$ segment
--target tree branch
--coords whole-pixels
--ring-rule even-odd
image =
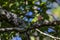
[[[4,20],[5,21],[13,25],[14,26],[20,26],[18,25],[22,24],[23,21],[18,17],[17,16],[16,14],[9,12],[1,8],[0,9],[0,21]]]
[[[45,26],[49,27],[47,26],[53,26],[60,25],[60,21],[52,21],[54,22],[50,22],[41,24],[36,24],[31,27],[25,29],[23,28],[17,27],[5,28],[0,28],[0,31],[14,31],[15,30],[19,32],[26,32],[30,30],[37,29],[35,28],[40,28]]]
[[[43,32],[38,29],[35,30],[37,31],[41,34],[45,35],[54,39],[60,39],[59,37],[56,37],[49,34],[47,34]]]

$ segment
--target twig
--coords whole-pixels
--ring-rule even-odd
[[[56,37],[49,34],[47,34],[43,32],[38,29],[35,30],[41,33],[39,34],[41,34],[45,35],[54,39],[60,39],[59,37]]]

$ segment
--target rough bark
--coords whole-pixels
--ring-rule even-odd
[[[22,20],[18,17],[17,16],[16,14],[9,12],[1,8],[0,9],[0,21],[4,21],[3,20],[13,25],[14,26],[20,26],[18,25],[22,24]]]

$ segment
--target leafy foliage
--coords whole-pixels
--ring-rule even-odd
[[[20,27],[25,29],[28,29],[29,28],[32,27],[32,25],[34,25],[34,24],[41,24],[45,22],[48,22],[48,21],[50,22],[50,21],[52,22],[52,21],[54,21],[55,19],[57,19],[57,20],[60,19],[60,14],[59,14],[60,13],[60,6],[59,6],[60,4],[58,4],[58,7],[55,7],[52,5],[54,2],[57,2],[56,0],[45,0],[45,1],[44,0],[26,0],[26,1],[25,0],[0,0],[0,5],[2,7],[2,9],[7,10],[9,12],[13,13],[13,14],[16,14],[18,18],[19,17],[21,20],[23,20],[23,21],[18,21],[21,22],[22,24],[20,24],[17,27]],[[41,31],[46,32],[52,35],[54,35],[54,36],[59,36],[60,37],[60,31],[59,31],[60,30],[60,25],[58,25],[55,27],[51,25],[51,26],[49,26],[49,27],[45,26],[45,27],[39,28]],[[12,38],[13,35],[15,35],[15,33],[18,33],[16,31],[10,32],[9,31],[8,32],[5,32],[3,33],[2,32],[0,33],[2,40],[8,40],[9,39]],[[12,25],[9,22],[4,21],[4,19],[2,21],[0,20],[1,23],[0,24],[2,25],[0,27],[4,27],[5,28],[5,27],[10,27],[14,25]],[[41,40],[43,40],[44,37],[46,36],[42,35],[40,33],[37,34],[39,35]],[[25,38],[26,34],[24,33],[21,36],[23,40],[26,40],[27,38]],[[48,32],[48,28],[51,28],[52,29],[55,30],[54,32]],[[34,31],[35,32],[35,30],[33,30],[29,32],[32,37]],[[46,11],[50,9],[51,10],[51,14],[49,14],[49,12]],[[42,20],[39,20],[40,18],[37,17],[40,16],[42,17]],[[32,39],[35,38],[33,37]],[[53,15],[53,16],[50,15]],[[54,19],[54,18],[56,18]],[[25,22],[23,23],[23,22]],[[33,26],[33,27],[35,27]],[[53,16],[54,16],[54,17]],[[3,17],[4,18],[4,17]],[[1,18],[0,18],[1,19]],[[38,20],[39,20],[39,21]],[[15,21],[16,22],[16,21]],[[11,22],[12,23],[12,22]],[[16,23],[17,24],[17,23]],[[24,36],[25,35],[25,36]],[[41,38],[42,37],[42,38]]]

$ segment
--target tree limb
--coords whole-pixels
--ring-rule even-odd
[[[9,12],[1,8],[0,9],[0,21],[4,20],[5,21],[13,25],[14,26],[18,26],[24,22],[19,18],[19,16],[18,18],[16,14]]]
[[[46,24],[47,23],[40,24],[36,24],[31,27],[25,29],[23,28],[17,27],[5,28],[0,28],[0,31],[7,31],[5,30],[9,31],[12,31],[17,30],[18,32],[26,32],[30,30],[37,29],[35,28],[40,28],[45,26],[49,27],[47,26],[53,26],[60,25],[60,21],[52,21],[54,22],[50,22]],[[22,30],[23,30],[24,31],[22,31]]]

